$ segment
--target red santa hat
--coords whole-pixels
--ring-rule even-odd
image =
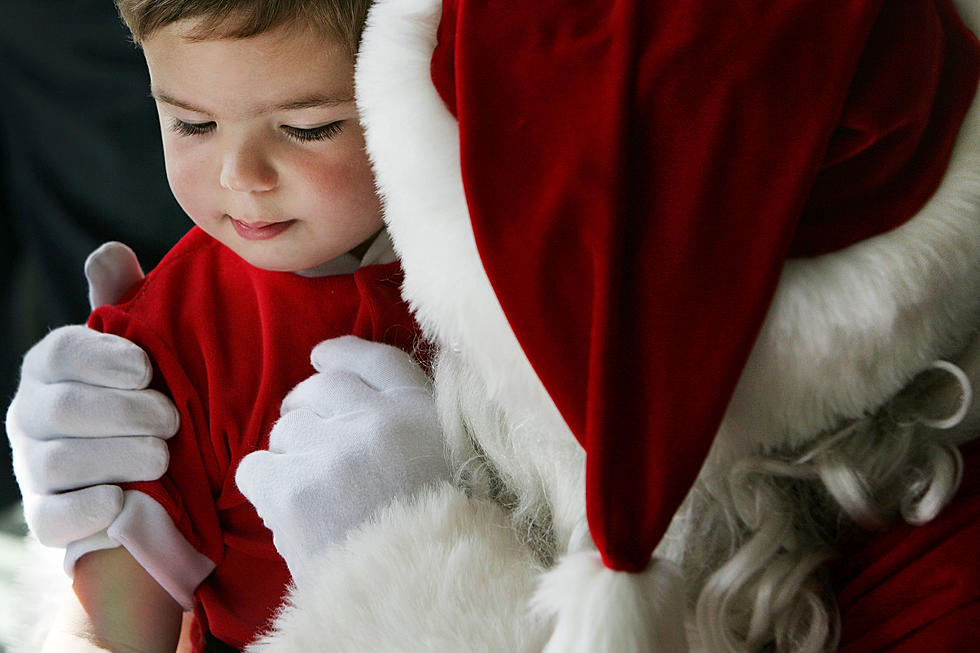
[[[944,173],[961,121],[975,94],[980,57],[975,37],[962,24],[948,0],[813,2],[566,2],[543,0],[507,4],[445,0],[432,69],[436,88],[459,121],[462,177],[479,252],[496,295],[525,353],[570,428],[587,452],[587,509],[591,534],[607,568],[630,572],[642,571],[700,469],[759,330],[787,257],[820,255],[897,227],[913,216],[934,192]]]
[[[508,322],[544,387],[586,453],[586,503],[591,536],[608,570],[642,573],[704,461],[767,312],[788,258],[825,255],[900,226],[918,212],[938,187],[977,84],[980,48],[947,0],[849,0],[830,5],[821,0],[722,3],[702,1],[559,2],[555,0],[510,3],[444,0],[431,72],[437,91],[458,122],[459,158],[466,201],[480,258]],[[648,618],[662,651],[665,634]],[[604,609],[610,614],[627,606],[620,600]],[[576,644],[589,651],[591,639]]]
[[[943,177],[958,129],[976,90],[979,57],[976,39],[962,24],[948,0],[813,2],[609,2],[577,3],[544,0],[509,4],[445,0],[432,67],[435,86],[459,122],[462,176],[479,253],[503,310],[539,378],[587,453],[589,530],[609,568],[642,571],[703,461],[767,310],[786,258],[826,253],[901,225],[923,206]]]

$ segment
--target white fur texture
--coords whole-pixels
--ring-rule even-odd
[[[644,572],[636,574],[616,572],[605,567],[595,552],[579,552],[565,556],[555,567],[544,574],[533,601],[536,610],[554,619],[554,633],[543,653],[684,653],[688,650],[685,631],[686,600],[680,571],[671,563],[663,560],[654,560]]]
[[[950,356],[964,346],[970,333],[962,326],[980,324],[980,128],[980,113],[975,102],[963,126],[947,175],[936,194],[916,217],[900,228],[838,252],[811,259],[790,261],[786,266],[773,305],[727,413],[731,432],[770,445],[800,444],[815,433],[876,407],[934,359]],[[376,28],[367,32],[358,69],[358,94],[369,148],[386,202],[386,216],[406,271],[405,293],[430,337],[461,350],[482,372],[493,396],[509,383],[505,407],[525,415],[554,410],[514,338],[480,263],[467,213],[460,174],[457,125],[432,87],[429,68],[439,5],[429,0],[412,0],[375,16]],[[390,61],[404,62],[393,76]]]
[[[959,135],[954,155],[942,186],[919,214],[902,227],[836,253],[786,264],[772,307],[729,407],[718,446],[741,451],[758,447],[798,446],[842,420],[872,411],[935,359],[952,356],[966,344],[972,325],[980,324],[980,116],[976,101]],[[404,291],[429,336],[461,353],[483,376],[490,400],[497,401],[518,425],[534,417],[557,443],[571,437],[511,332],[480,262],[466,208],[460,172],[457,125],[432,86],[429,67],[439,4],[430,0],[411,0],[378,7],[366,35],[358,68],[358,94],[369,149],[386,203],[386,216],[406,271]],[[487,451],[500,466],[510,465],[514,456]],[[975,29],[975,10],[964,18]],[[545,460],[531,452],[525,459]],[[561,469],[544,484],[566,473]],[[391,61],[403,62],[394,73]]]
[[[956,140],[954,152],[940,188],[916,216],[901,227],[838,252],[811,259],[790,261],[785,267],[774,301],[725,417],[731,433],[770,446],[798,445],[842,420],[861,416],[877,407],[936,359],[951,357],[961,350],[980,323],[980,102],[975,98]],[[976,33],[980,27],[980,10],[975,0],[963,0],[958,3],[965,24]]]
[[[436,374],[443,418],[457,431],[452,445],[458,462],[468,456],[487,460],[532,516],[535,503],[553,511],[556,552],[579,548],[574,535],[584,524],[584,457],[525,358],[496,300],[476,250],[461,181],[457,126],[432,86],[429,67],[439,15],[439,0],[381,0],[371,12],[357,68],[357,93],[369,151],[385,203],[386,219],[406,273],[404,291],[426,333],[444,349]],[[963,349],[980,317],[980,159],[976,144],[980,131],[975,105],[958,140],[955,156],[941,189],[920,214],[899,229],[840,252],[787,265],[772,308],[728,412],[712,457],[725,465],[749,448],[803,443],[844,418],[872,411],[934,360]],[[277,635],[249,648],[252,653],[324,649],[346,651],[512,651],[541,650],[549,626],[524,610],[540,572],[512,517],[492,504],[447,489],[410,505],[398,504],[322,558],[317,591],[296,591],[277,623]],[[565,567],[563,562],[540,590],[539,600],[561,611],[564,600],[571,616],[584,610],[582,586],[603,586],[612,593],[624,590],[587,567]],[[680,517],[662,546],[680,556],[688,536],[688,522]],[[644,631],[634,620],[615,622],[615,615],[595,609],[602,624],[587,629],[594,633],[614,623]],[[653,587],[650,600],[674,594]],[[651,609],[680,610],[682,601]],[[561,623],[552,646],[563,647]],[[621,642],[635,640],[617,630]]]
[[[351,533],[345,545],[327,550],[319,562],[318,581],[294,590],[276,623],[276,633],[247,647],[247,653],[296,653],[300,651],[366,652],[378,653],[416,651],[437,653],[480,652],[528,652],[541,650],[542,642],[529,634],[544,630],[526,608],[533,589],[533,580],[541,572],[527,549],[516,539],[505,514],[493,503],[469,499],[446,483],[411,502],[395,502],[372,522]]]
[[[357,65],[357,97],[367,144],[385,206],[385,218],[405,271],[403,290],[427,336],[460,356],[480,377],[486,393],[479,400],[499,406],[515,431],[479,442],[503,475],[515,480],[521,490],[547,494],[555,514],[560,537],[566,537],[585,519],[584,494],[578,476],[584,472],[584,455],[529,364],[499,305],[479,258],[464,195],[459,160],[458,125],[446,108],[431,81],[430,64],[441,7],[437,0],[407,0],[377,3],[369,17]],[[571,483],[573,492],[555,491]]]

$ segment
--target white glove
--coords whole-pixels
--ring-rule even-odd
[[[368,520],[376,510],[389,504],[393,498],[414,495],[422,486],[450,478],[442,437],[428,380],[416,363],[400,349],[347,336],[323,342],[313,349],[311,360],[318,373],[296,386],[283,401],[281,416],[271,431],[269,450],[251,453],[241,461],[235,478],[238,486],[273,533],[275,546],[285,560],[297,585],[310,576],[305,571],[317,552],[344,538],[349,530]]]
[[[180,420],[175,407],[159,392],[145,389],[153,373],[148,357],[139,347],[122,338],[97,332],[79,324],[55,329],[32,348],[24,357],[19,388],[7,412],[6,427],[12,450],[14,471],[23,497],[27,524],[41,543],[51,546],[62,546],[101,531],[111,524],[122,505],[122,489],[108,483],[156,479],[166,471],[169,457],[164,439],[175,434]],[[114,302],[143,275],[135,255],[127,246],[110,242],[92,253],[86,263],[90,301],[95,305]]]

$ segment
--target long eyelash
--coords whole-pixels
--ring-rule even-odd
[[[191,123],[175,118],[171,120],[171,130],[175,133],[182,136],[190,136],[207,134],[214,130],[216,125],[214,122],[196,123]]]
[[[335,138],[343,129],[343,125],[345,121],[341,120],[326,124],[318,127],[306,129],[284,125],[280,128],[290,137],[301,142],[312,142]]]

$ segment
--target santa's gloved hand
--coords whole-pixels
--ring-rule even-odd
[[[392,498],[412,495],[425,485],[450,478],[442,437],[428,381],[421,369],[407,354],[395,348],[349,336],[321,342],[310,356],[317,373],[294,388],[284,400],[280,418],[271,431],[269,450],[251,453],[241,461],[235,481],[273,533],[276,547],[284,558],[297,585],[307,578],[306,566],[319,550],[344,538],[349,530],[366,521],[378,508],[388,505]]]
[[[179,420],[176,409],[164,395],[146,388],[153,373],[148,357],[139,347],[122,338],[97,332],[79,324],[53,330],[25,355],[18,390],[7,412],[6,427],[13,454],[14,471],[24,500],[26,522],[39,541],[50,546],[62,546],[101,531],[111,524],[122,505],[122,490],[108,483],[156,479],[166,471],[169,458],[165,440],[176,432]],[[86,263],[90,300],[94,306],[117,301],[143,275],[134,253],[122,244],[109,242],[92,253]]]

